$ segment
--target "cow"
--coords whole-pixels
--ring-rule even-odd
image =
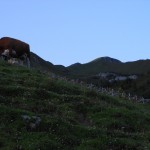
[[[6,52],[4,51],[9,50],[9,57],[12,58],[17,58],[21,60],[25,60],[26,62],[26,64],[29,68],[30,66],[30,46],[26,43],[22,41],[12,38],[8,37],[4,37],[0,39],[0,54],[1,56]]]

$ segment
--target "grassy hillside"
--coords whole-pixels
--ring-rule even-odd
[[[41,72],[34,70],[29,70],[23,67],[19,67],[0,62],[0,137],[0,149],[3,150],[57,150],[100,150],[143,150],[150,149],[150,106],[148,105],[136,104],[123,99],[113,98],[106,95],[99,94],[92,90],[89,90],[85,87],[69,83],[66,81],[58,79],[53,79],[49,77]]]

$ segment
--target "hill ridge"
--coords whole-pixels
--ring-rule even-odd
[[[102,61],[114,63],[121,63],[121,61],[117,59],[107,56],[103,56],[105,57],[100,57],[93,60],[87,63],[92,63]]]
[[[31,53],[31,66],[34,68],[46,71],[55,73],[59,75],[70,77],[76,77],[94,75],[98,74],[101,72],[108,72],[124,74],[144,74],[150,71],[150,59],[143,59],[134,61],[124,62],[121,61],[114,58],[108,57],[109,56],[104,57],[100,57],[87,63],[82,64],[80,63],[79,62],[66,67],[62,65],[55,65],[51,63],[48,61],[46,61],[37,55],[32,52]],[[38,60],[36,63],[36,59]]]

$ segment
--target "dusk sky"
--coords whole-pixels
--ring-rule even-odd
[[[1,8],[0,13],[1,20],[0,25],[0,38],[7,36],[21,40],[29,44],[31,51],[35,53],[44,59],[53,63],[54,64],[59,64],[67,66],[77,62],[86,63],[100,57],[107,56],[118,59],[124,62],[128,61],[132,61],[140,59],[150,59],[150,0],[1,0],[0,3]]]

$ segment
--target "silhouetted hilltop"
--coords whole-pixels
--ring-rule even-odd
[[[121,61],[107,56],[105,57],[101,57],[94,60],[88,63],[93,63],[98,62],[96,63],[100,62],[104,61],[104,62],[117,63],[121,63]]]
[[[150,71],[150,60],[139,60],[131,62],[126,62],[124,63],[116,59],[108,57],[103,57],[96,59],[88,63],[80,65],[72,65],[68,67],[68,69],[72,75],[77,76],[84,76],[95,75],[102,72],[110,72],[124,74],[142,74],[147,72]]]

